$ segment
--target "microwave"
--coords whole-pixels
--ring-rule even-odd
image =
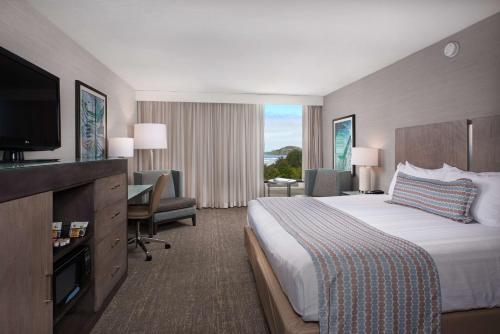
[[[54,315],[57,316],[58,313],[63,310],[66,305],[86,291],[91,279],[92,266],[91,259],[91,252],[89,246],[82,246],[64,257],[54,264],[53,287]]]

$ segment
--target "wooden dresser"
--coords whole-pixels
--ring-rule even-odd
[[[127,197],[126,193],[127,187],[127,179],[126,174],[121,174],[96,180],[94,188],[95,228],[95,239],[94,243],[95,247],[95,295],[94,310],[98,311],[110,293],[127,270]]]
[[[114,160],[63,162],[35,165],[13,166],[0,165],[0,333],[88,333],[91,329],[127,275],[127,160]],[[55,312],[53,298],[53,274],[54,264],[75,249],[82,246],[89,246],[91,253],[92,265],[91,280],[86,289],[79,297]],[[70,245],[54,250],[51,237],[51,225],[52,221],[90,221],[84,238],[74,239]]]

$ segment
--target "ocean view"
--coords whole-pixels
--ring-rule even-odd
[[[274,163],[277,159],[281,157],[284,158],[287,156],[285,155],[278,155],[266,153],[264,153],[264,165],[268,166]]]
[[[265,142],[264,155],[264,178],[267,180],[278,177],[293,179],[301,179],[302,155],[302,105],[286,105],[266,104],[264,111],[264,138]]]

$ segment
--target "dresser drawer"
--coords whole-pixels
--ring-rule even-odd
[[[95,194],[94,199],[94,207],[96,211],[106,207],[112,204],[121,200],[126,201],[127,199],[127,185],[126,174],[120,174],[118,175],[112,176],[96,180],[94,190]]]
[[[95,259],[94,263],[95,273],[95,301],[94,306],[95,312],[99,309],[106,298],[126,271],[127,269],[127,233],[126,226],[122,225],[114,229],[104,238],[97,245],[95,251]]]
[[[122,200],[96,211],[95,216],[95,232],[96,244],[100,243],[108,234],[119,226],[126,226],[127,222],[127,201]]]

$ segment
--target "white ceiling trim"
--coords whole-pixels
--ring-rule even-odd
[[[158,101],[181,102],[195,102],[218,103],[229,103],[252,104],[289,104],[312,105],[323,106],[323,96],[287,95],[253,94],[232,94],[210,93],[169,92],[167,91],[136,91],[136,99],[139,101]]]

